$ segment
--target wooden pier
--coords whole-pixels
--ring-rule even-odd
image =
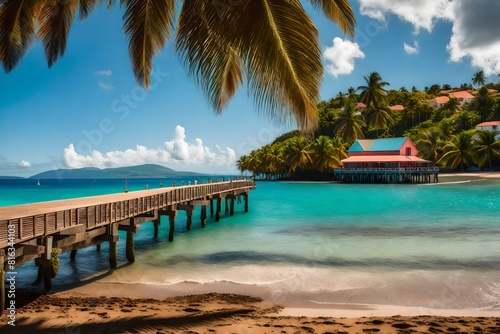
[[[28,261],[34,259],[39,269],[38,281],[43,279],[46,290],[50,289],[50,281],[54,274],[54,263],[58,263],[58,254],[71,251],[71,259],[75,257],[78,249],[96,245],[99,251],[102,242],[109,242],[109,260],[111,268],[115,268],[117,264],[116,244],[119,238],[118,230],[126,231],[126,256],[128,261],[135,262],[134,245],[134,234],[138,232],[141,223],[150,222],[154,223],[154,233],[157,237],[161,216],[169,216],[169,242],[174,240],[175,221],[178,211],[186,211],[186,230],[191,229],[194,206],[201,206],[200,222],[202,227],[206,226],[207,206],[217,222],[221,219],[222,201],[225,200],[225,213],[234,214],[235,199],[241,196],[244,200],[244,211],[248,212],[248,201],[249,191],[255,188],[255,181],[243,180],[232,181],[145,190],[132,192],[12,206],[0,207],[0,265],[1,298],[0,304],[3,309],[5,297],[4,280],[4,272],[12,272],[15,268]]]
[[[417,168],[338,168],[334,170],[335,179],[340,182],[347,183],[437,183],[438,181],[439,167],[419,167]]]

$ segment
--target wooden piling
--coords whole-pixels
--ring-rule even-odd
[[[70,260],[73,261],[75,260],[77,252],[76,248],[75,250],[72,250],[70,254]]]
[[[248,209],[249,205],[248,207],[249,198],[248,193],[243,195],[244,197],[244,208],[245,212],[248,212]]]
[[[115,236],[117,236],[118,232],[118,225],[116,224],[110,224],[108,228],[108,234],[111,238],[109,242],[109,260],[110,268],[113,269],[117,267],[117,253]]]
[[[102,245],[98,244],[96,246],[96,251],[99,252],[100,252],[101,248],[101,246]]]
[[[221,197],[218,197],[216,198],[217,204],[215,218],[215,219],[217,222],[220,221],[221,213],[221,204],[222,200]]]
[[[154,237],[157,237],[159,233],[160,217],[157,218],[157,219],[153,221],[154,225]]]
[[[192,220],[192,216],[193,210],[186,210],[187,219],[186,222],[186,230],[191,230]]]
[[[171,243],[174,239],[175,221],[176,216],[176,212],[172,212],[174,213],[169,214],[169,222],[170,226],[169,231],[169,235],[168,239]]]
[[[229,210],[228,205],[228,198],[226,195],[225,200],[225,214],[228,214]]]
[[[130,231],[127,231],[126,234],[126,257],[128,261],[132,263],[135,262],[134,240],[134,232]]]
[[[235,199],[236,198],[232,197],[230,199],[230,215],[233,216],[234,214],[234,209]]]
[[[204,227],[206,226],[206,206],[204,205],[202,205],[201,210],[200,221],[201,219],[201,226]]]
[[[214,217],[214,211],[213,198],[210,198],[210,211],[211,217]]]

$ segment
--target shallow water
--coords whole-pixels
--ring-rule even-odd
[[[234,217],[225,216],[217,223],[211,219],[203,230],[198,222],[199,211],[195,211],[192,231],[184,231],[185,214],[181,211],[176,222],[175,242],[168,243],[168,220],[162,220],[159,237],[153,238],[153,225],[145,222],[136,236],[136,263],[108,272],[107,244],[99,253],[93,248],[78,251],[76,262],[70,262],[68,253],[61,255],[62,262],[59,274],[53,281],[53,286],[62,286],[92,278],[111,283],[136,283],[168,287],[182,292],[186,286],[227,284],[259,289],[277,302],[360,303],[442,308],[488,308],[500,306],[500,220],[497,215],[500,204],[500,181],[477,182],[430,185],[362,185],[273,182],[259,182],[250,196],[250,212],[243,213],[243,204],[237,204]],[[23,185],[0,185],[0,205],[61,198],[72,195],[83,196],[122,191],[124,180],[95,180],[29,186],[22,190]],[[28,263],[19,269],[22,279],[21,285],[29,286],[36,276],[34,264]],[[168,186],[172,180],[149,180],[128,180],[130,190],[143,189],[148,182],[150,189],[160,182]],[[123,233],[118,244],[119,264],[126,264]]]

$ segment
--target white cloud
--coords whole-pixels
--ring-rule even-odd
[[[411,55],[414,54],[418,54],[420,49],[418,41],[415,41],[414,44],[414,46],[409,45],[405,43],[404,44],[404,49],[406,53]]]
[[[497,16],[500,11],[500,1],[481,0],[471,1],[459,0],[455,0],[451,8],[451,16],[453,20],[453,25],[452,36],[447,48],[450,54],[450,60],[454,62],[458,62],[465,58],[469,58],[472,65],[483,70],[487,76],[500,73],[500,32],[500,21]]]
[[[360,3],[360,10],[361,14],[368,16],[382,22],[386,22],[389,15],[394,14],[402,20],[406,21],[412,24],[415,29],[415,33],[418,33],[421,28],[431,32],[436,21],[448,17],[448,7],[451,0],[370,0],[358,0]]]
[[[105,70],[98,71],[97,70],[96,75],[101,76],[110,76],[112,75],[112,71],[109,69]]]
[[[450,61],[457,62],[465,59],[470,61],[471,65],[483,70],[487,76],[500,73],[500,32],[500,21],[497,16],[500,11],[500,1],[482,0],[418,0],[358,0],[360,4],[360,10],[362,14],[382,22],[387,22],[386,18],[393,14],[397,16],[402,20],[411,23],[417,34],[421,28],[431,32],[437,21],[444,20],[452,23],[451,37],[447,47]]]
[[[355,58],[364,58],[365,54],[361,50],[358,44],[352,42],[348,40],[344,40],[336,36],[333,40],[333,46],[326,48],[323,55],[326,61],[326,71],[336,77],[340,75],[346,75],[352,73],[354,69]]]
[[[98,84],[99,86],[105,90],[113,90],[114,88],[114,86],[107,84],[100,80],[99,79]]]
[[[19,164],[20,167],[25,168],[30,168],[31,166],[31,164],[29,162],[22,160]]]
[[[163,147],[155,148],[148,148],[139,144],[133,149],[128,149],[124,151],[111,151],[104,154],[94,149],[90,154],[86,155],[79,154],[72,143],[64,150],[63,161],[66,167],[72,168],[93,167],[103,168],[128,166],[152,163],[166,165],[175,165],[190,166],[203,165],[208,167],[213,166],[223,166],[235,163],[236,157],[235,151],[229,147],[223,148],[217,145],[213,151],[202,143],[202,139],[196,138],[192,143],[186,142],[185,129],[179,125],[175,127],[175,133],[173,139],[164,143]]]

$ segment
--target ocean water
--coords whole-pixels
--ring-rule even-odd
[[[224,215],[219,223],[210,218],[206,227],[201,229],[198,210],[193,214],[193,230],[185,231],[185,214],[180,212],[176,221],[175,242],[168,242],[168,219],[162,220],[159,236],[154,239],[152,224],[144,223],[135,238],[136,262],[128,266],[125,256],[125,235],[121,234],[118,246],[119,270],[109,271],[106,243],[98,253],[93,247],[79,251],[75,262],[70,261],[69,254],[61,255],[60,271],[52,286],[62,287],[96,281],[121,284],[121,289],[129,284],[141,284],[169,289],[173,292],[184,293],[213,287],[214,292],[230,288],[267,297],[276,302],[292,304],[306,301],[318,305],[353,303],[460,309],[475,308],[500,309],[500,181],[482,181],[422,185],[364,185],[322,183],[258,182],[249,199],[249,212],[244,214],[243,203],[237,204],[234,216]],[[124,180],[41,181],[40,187],[32,180],[0,182],[0,206],[38,201],[124,191]],[[128,180],[129,191],[144,189],[146,184],[151,188],[171,185],[172,179]],[[31,287],[36,275],[35,265],[31,262],[19,267],[20,287]]]

